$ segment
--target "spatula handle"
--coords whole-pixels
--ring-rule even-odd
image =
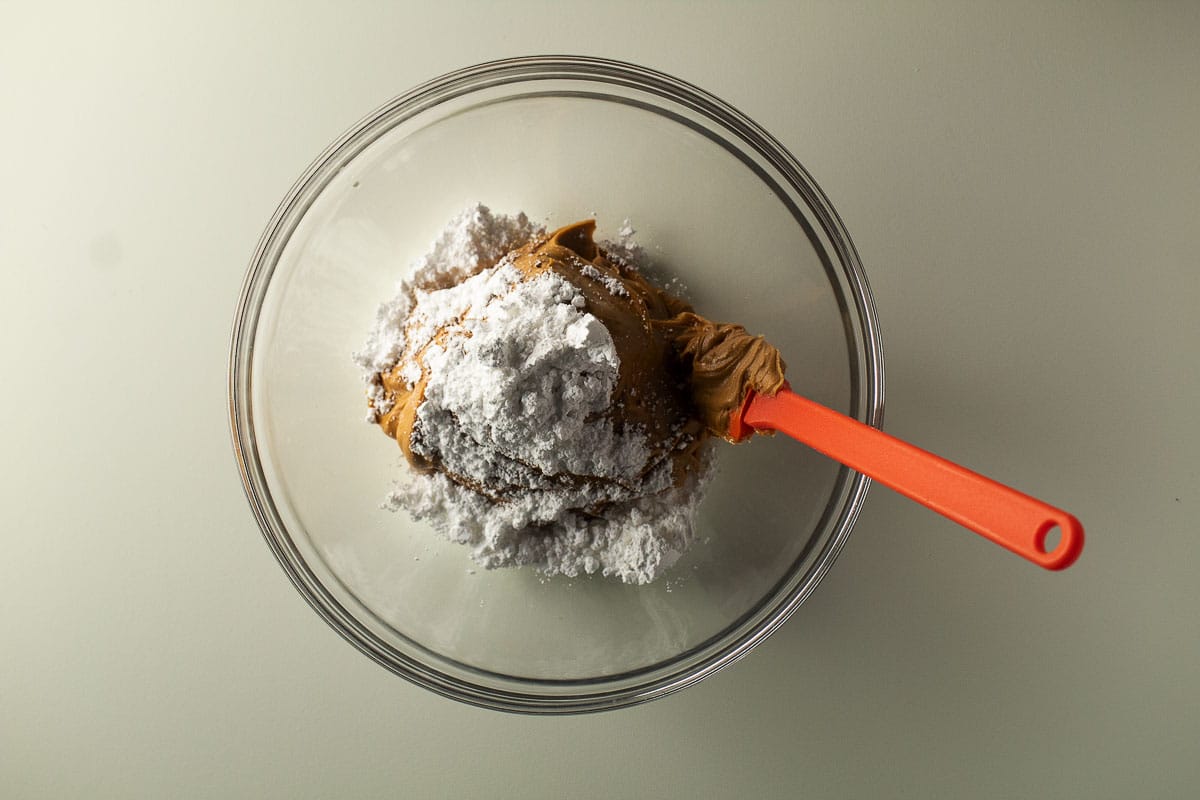
[[[785,389],[772,396],[756,395],[750,400],[742,419],[753,428],[777,430],[858,471],[1048,570],[1061,570],[1071,565],[1080,556],[1085,538],[1082,525],[1073,515],[926,451]],[[1048,533],[1058,527],[1060,540],[1052,547],[1047,546]]]

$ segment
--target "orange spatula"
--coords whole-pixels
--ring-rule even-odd
[[[1085,540],[1082,525],[1073,515],[914,446],[790,391],[786,384],[775,396],[750,394],[730,423],[730,437],[737,441],[757,430],[777,430],[889,487],[1046,569],[1059,571],[1071,565],[1080,555]],[[1048,535],[1057,527],[1060,539],[1052,546],[1048,544]]]

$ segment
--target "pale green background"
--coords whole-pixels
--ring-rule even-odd
[[[570,4],[94,3],[66,5],[0,1],[0,293],[3,447],[0,463],[0,798],[715,797],[1186,798],[1200,788],[1200,542],[1197,538],[1200,259],[1200,5],[1193,3]],[[227,336],[247,259],[276,204],[306,164],[359,116],[413,84],[461,65],[501,56],[558,51],[603,55],[655,66],[709,89],[763,123],[808,167],[839,209],[858,246],[875,290],[888,356],[888,430],[1075,511],[1089,529],[1086,553],[1068,573],[1047,574],[877,487],[841,559],[813,597],[771,640],[734,667],[674,697],[634,709],[576,719],[532,719],[476,710],[422,692],[358,655],[302,602],[270,555],[244,502],[230,449],[225,406]]]

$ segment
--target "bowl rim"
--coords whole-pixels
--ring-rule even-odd
[[[587,80],[646,92],[682,105],[714,123],[766,160],[805,201],[832,247],[851,291],[854,319],[844,318],[844,325],[860,334],[863,363],[851,383],[851,403],[864,423],[881,428],[884,405],[883,351],[874,299],[855,246],[828,198],[801,164],[777,139],[739,110],[701,88],[657,70],[613,59],[573,55],[535,55],[493,60],[458,69],[425,82],[389,100],[351,126],[307,167],[275,210],[256,247],[241,288],[230,341],[228,408],[233,449],[244,491],[265,540],[294,586],[311,606],[340,635],[381,666],[428,690],[473,705],[517,713],[548,714],[592,712],[634,705],[672,694],[713,674],[741,658],[780,627],[808,597],[841,553],[865,500],[871,479],[843,467],[836,485],[844,497],[835,528],[808,572],[748,628],[748,619],[780,593],[780,586],[798,576],[790,569],[759,604],[711,638],[670,659],[632,673],[654,673],[654,677],[631,686],[597,688],[626,676],[607,676],[598,680],[547,681],[501,676],[513,683],[576,689],[550,694],[485,686],[447,673],[389,646],[338,601],[307,564],[275,508],[259,456],[251,403],[252,355],[262,301],[279,258],[293,231],[334,175],[388,129],[447,100],[484,89],[537,80]],[[679,669],[663,669],[690,653],[713,648],[715,641],[723,645]],[[386,121],[387,129],[368,135]],[[730,631],[745,628],[728,641]]]

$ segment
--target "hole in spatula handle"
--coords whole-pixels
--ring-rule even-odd
[[[1060,526],[1055,521],[1048,521],[1038,533],[1035,543],[1038,549],[1043,553],[1050,555],[1054,553],[1062,544],[1062,531]]]

